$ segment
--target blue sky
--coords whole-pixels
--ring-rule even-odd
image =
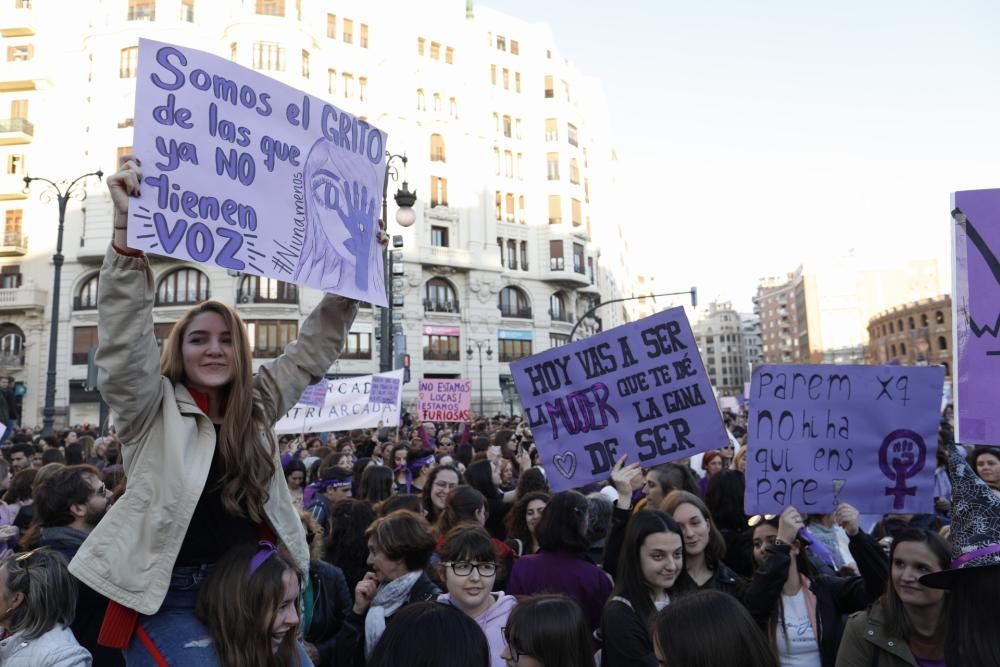
[[[772,0],[573,2],[566,0],[507,0],[491,5],[520,19],[548,22],[563,55],[603,83],[618,128],[617,141],[629,182],[625,212],[637,226],[631,238],[649,238],[639,259],[654,267],[658,286],[668,292],[697,284],[703,302],[719,294],[748,310],[758,277],[784,274],[809,257],[854,250],[858,255],[889,263],[897,257],[937,258],[944,278],[950,275],[949,203],[952,190],[1000,187],[1000,75],[999,5],[983,2],[872,1],[840,0],[830,3]]]

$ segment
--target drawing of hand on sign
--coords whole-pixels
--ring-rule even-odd
[[[323,290],[335,289],[352,280],[358,289],[369,291],[384,290],[384,280],[379,271],[369,272],[370,265],[377,265],[377,254],[381,251],[375,240],[377,234],[376,213],[376,168],[362,156],[340,150],[330,141],[324,138],[315,142],[308,155],[305,167],[305,181],[308,192],[305,203],[306,225],[304,244],[295,273],[296,281],[307,282],[313,277],[319,278]],[[369,171],[372,177],[356,180],[358,173],[368,176]]]

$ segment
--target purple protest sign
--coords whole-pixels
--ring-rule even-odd
[[[752,376],[748,430],[745,509],[747,514],[778,514],[791,505],[803,513],[827,514],[843,501],[866,513],[929,513],[934,511],[934,473],[939,419],[938,410],[944,377],[944,367],[801,365],[758,365]]]
[[[328,388],[328,383],[326,379],[321,379],[318,383],[307,386],[297,403],[308,406],[322,407],[326,399]]]
[[[375,375],[372,378],[369,400],[370,403],[391,404],[396,404],[398,400],[400,382],[397,378]]]
[[[953,317],[957,353],[954,377],[958,441],[967,443],[1000,445],[1000,412],[997,408],[998,396],[996,379],[1000,366],[1000,263],[996,253],[1000,252],[1000,189],[954,192],[952,210],[955,255]]]
[[[471,400],[471,380],[453,379],[424,379],[419,380],[418,413],[420,421],[453,422],[471,422],[470,412]]]
[[[616,459],[623,455],[648,467],[726,445],[729,441],[684,310],[675,307],[644,319],[511,363],[511,371],[537,445],[541,453],[552,490],[556,492],[607,479]]]

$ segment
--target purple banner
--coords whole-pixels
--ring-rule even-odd
[[[652,316],[512,363],[511,371],[554,493],[608,478],[616,459],[627,454],[629,462],[641,462],[645,468],[726,445],[729,441],[695,341],[683,308],[673,308]]]
[[[374,375],[372,378],[371,389],[369,399],[369,403],[391,404],[395,405],[398,401],[398,397],[400,382],[397,378]]]
[[[745,507],[746,514],[779,514],[789,505],[804,513],[827,514],[843,501],[866,513],[930,513],[934,511],[934,481],[940,401],[944,376],[944,367],[804,365],[762,365],[753,371],[750,401]]]
[[[1000,416],[997,378],[1000,369],[1000,260],[997,256],[1000,251],[1000,188],[957,192],[953,196],[954,268],[953,317],[957,355],[954,371],[957,426],[957,439],[962,443],[1000,445]]]
[[[306,387],[297,403],[303,405],[317,407],[323,406],[326,399],[328,388],[328,380],[322,379],[317,383]]]

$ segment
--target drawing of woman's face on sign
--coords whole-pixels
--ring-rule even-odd
[[[365,292],[385,290],[382,273],[374,269],[380,249],[377,242],[377,213],[380,195],[378,166],[373,164],[363,155],[336,146],[332,141],[322,138],[315,142],[310,150],[305,163],[306,211],[306,225],[304,245],[295,274],[296,281],[319,285],[321,289],[328,290],[352,284]]]

